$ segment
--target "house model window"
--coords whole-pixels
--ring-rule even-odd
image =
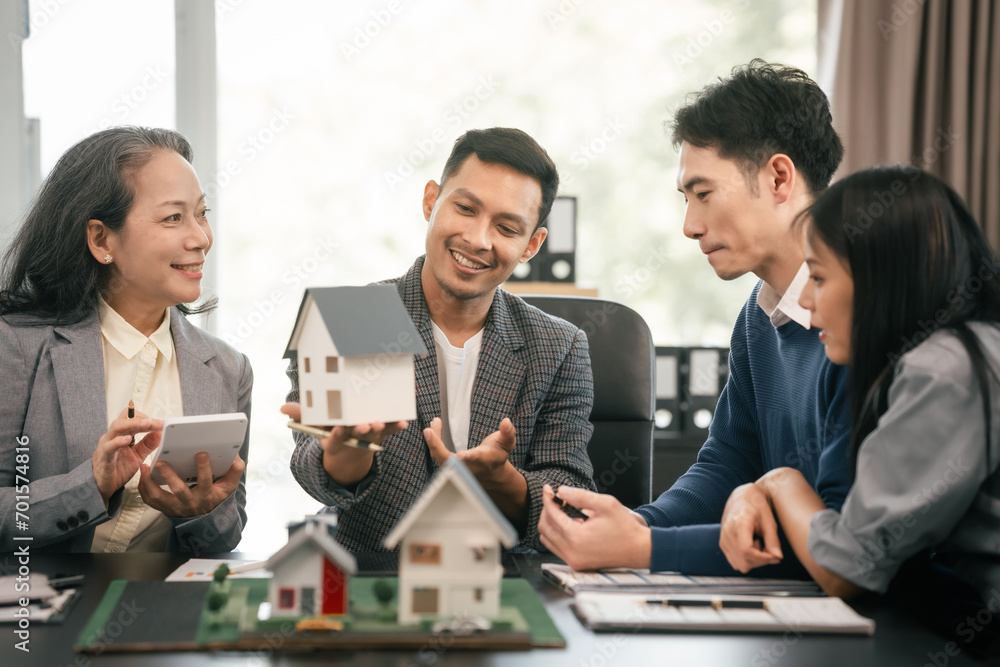
[[[338,390],[327,390],[328,415],[330,419],[341,419],[342,415],[342,411],[341,392]]]
[[[434,587],[424,587],[413,589],[412,606],[412,612],[417,613],[437,614],[438,610],[438,588]]]
[[[279,592],[279,608],[284,609],[293,609],[295,601],[295,588],[281,588]]]
[[[436,565],[441,563],[441,550],[440,545],[423,543],[412,543],[409,548],[410,562],[418,564],[429,564]]]
[[[338,357],[332,356],[326,356],[326,373],[339,373],[339,361]]]
[[[307,390],[306,393],[306,406],[310,408],[313,406],[312,394],[312,390]]]
[[[310,359],[309,357],[305,357],[303,366],[305,373],[310,373],[311,371]]]

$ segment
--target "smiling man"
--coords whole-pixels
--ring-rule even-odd
[[[426,252],[401,279],[393,281],[430,354],[416,360],[417,419],[412,423],[358,425],[351,428],[338,427],[324,440],[298,434],[291,464],[293,474],[306,491],[340,516],[338,540],[351,550],[381,550],[384,536],[417,498],[439,465],[451,456],[460,456],[495,503],[520,531],[519,550],[535,549],[543,484],[593,487],[592,468],[585,448],[593,429],[588,420],[594,396],[586,335],[576,327],[546,314],[498,288],[518,265],[536,255],[546,236],[545,221],[558,189],[558,174],[549,156],[530,136],[516,129],[471,130],[457,140],[439,182],[426,183],[421,207],[427,223]],[[284,413],[298,418],[298,377],[293,363],[288,372],[293,384]],[[342,445],[348,436],[382,444],[383,451],[375,453]]]
[[[756,60],[700,92],[694,100],[676,111],[672,141],[680,148],[677,187],[686,202],[683,234],[696,241],[717,275],[727,281],[751,272],[760,279],[738,318],[732,334],[729,360],[730,374],[696,463],[654,502],[631,513],[613,498],[575,489],[558,489],[561,498],[590,512],[587,523],[572,522],[548,499],[539,526],[543,544],[577,569],[624,566],[702,574],[730,574],[765,565],[782,565],[754,571],[762,576],[808,576],[789,549],[783,549],[771,508],[751,484],[772,468],[797,467],[829,506],[840,507],[848,489],[847,441],[850,427],[845,370],[830,362],[798,298],[808,278],[801,238],[793,232],[792,222],[828,184],[843,155],[842,143],[834,130],[826,96],[803,71]],[[729,562],[720,548],[720,539],[734,544]]]

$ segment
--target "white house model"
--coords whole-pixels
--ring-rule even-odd
[[[356,559],[338,543],[330,533],[324,514],[316,517],[309,517],[299,528],[292,527],[288,543],[263,564],[273,573],[268,592],[272,617],[295,617],[329,615],[345,615],[348,611],[348,590],[349,576],[357,572]]]
[[[394,286],[390,285],[370,285],[355,287],[310,288],[306,290],[284,358],[296,358],[301,410],[301,423],[319,426],[349,425],[379,421],[386,422],[416,419],[414,355],[428,353]]]
[[[400,545],[399,566],[398,622],[402,625],[414,624],[425,618],[448,618],[466,614],[477,615],[489,619],[496,618],[499,612],[500,590],[503,568],[500,562],[500,544],[510,548],[517,542],[517,532],[489,498],[470,471],[455,455],[446,461],[419,498],[385,538],[384,545],[391,550]]]

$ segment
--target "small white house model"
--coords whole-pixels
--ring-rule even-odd
[[[345,615],[348,611],[348,590],[349,576],[357,572],[356,559],[338,543],[330,533],[325,514],[307,518],[304,524],[290,527],[289,542],[265,562],[264,566],[273,573],[268,592],[272,617],[295,617],[329,615]]]
[[[428,353],[394,286],[390,285],[355,286],[306,289],[284,358],[296,358],[301,410],[301,423],[319,426],[349,425],[379,421],[390,422],[415,419],[417,415],[413,355]]]
[[[500,544],[510,548],[517,542],[517,532],[485,493],[473,475],[457,456],[452,456],[444,464],[417,501],[387,535],[383,545],[392,550],[400,543],[399,568],[398,621],[401,625],[418,624],[422,618],[447,618],[469,614],[491,619],[498,617],[503,568],[500,561]]]

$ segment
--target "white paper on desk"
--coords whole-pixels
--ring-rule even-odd
[[[641,569],[613,569],[590,572],[576,571],[564,564],[544,563],[541,568],[544,577],[555,583],[569,593],[577,593],[583,591],[601,591],[675,593],[695,592],[703,593],[772,595],[779,592],[792,595],[820,595],[820,590],[814,582],[805,580],[765,579],[749,577],[694,576],[673,572],[651,572]]]
[[[186,581],[212,581],[215,570],[222,564],[226,564],[231,570],[230,578],[271,578],[271,573],[262,567],[264,561],[250,561],[234,559],[204,559],[192,558],[172,572],[165,580],[169,582]]]
[[[33,603],[27,606],[28,613],[27,618],[32,622],[46,622],[53,616],[63,610],[72,600],[77,589],[67,589],[52,597],[46,598],[42,603]],[[17,605],[0,606],[0,623],[15,623],[26,617],[22,613],[18,614],[21,607]]]
[[[577,594],[573,607],[583,623],[596,630],[641,629],[658,631],[701,632],[748,632],[781,633],[788,631],[872,635],[876,626],[873,620],[861,616],[839,598],[823,597],[806,597],[665,595],[584,591]],[[755,609],[716,608],[701,606],[683,606],[684,599],[713,600],[766,601],[766,607]],[[649,600],[668,599],[678,604],[649,604]]]
[[[28,598],[32,600],[42,600],[57,596],[58,592],[49,585],[48,575],[37,573],[33,573],[26,577],[12,576],[6,576],[0,577],[0,605],[15,604],[22,598]],[[28,587],[24,589],[25,582]]]

